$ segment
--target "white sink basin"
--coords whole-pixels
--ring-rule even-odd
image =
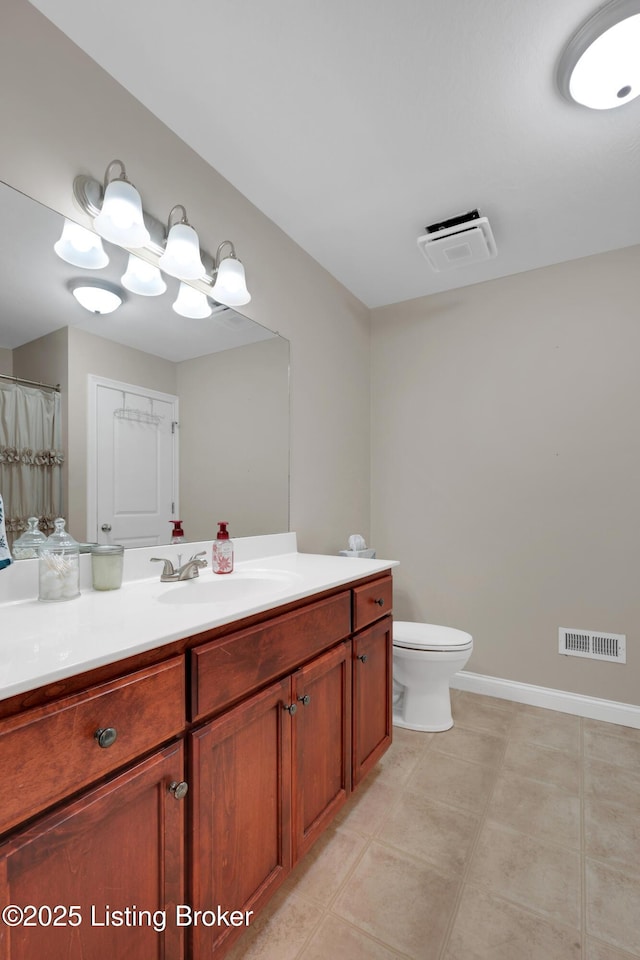
[[[198,577],[174,584],[166,584],[167,589],[158,597],[159,603],[182,604],[250,603],[263,601],[290,592],[301,579],[299,575],[284,571],[257,570],[247,571],[235,571],[230,574],[218,575],[207,570]]]

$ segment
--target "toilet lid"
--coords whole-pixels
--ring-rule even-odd
[[[393,626],[393,642],[394,646],[412,649],[437,650],[454,650],[472,646],[473,639],[471,635],[463,631],[449,627],[418,622],[394,621]]]

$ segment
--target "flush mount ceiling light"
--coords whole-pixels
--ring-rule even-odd
[[[88,269],[99,269],[105,267],[109,262],[109,258],[103,247],[100,237],[86,228],[69,220],[65,220],[61,238],[54,245],[54,250],[59,257],[66,262],[76,266]]]
[[[153,266],[134,254],[129,255],[127,270],[120,280],[124,287],[131,292],[144,296],[157,296],[166,292],[167,286],[158,267]]]
[[[185,282],[181,282],[180,285],[178,295],[172,307],[175,312],[184,317],[194,319],[204,319],[210,317],[213,312],[213,308],[206,295],[195,289]]]
[[[104,180],[104,197],[101,209],[94,221],[94,228],[104,239],[124,247],[140,248],[150,240],[150,235],[144,224],[141,199],[137,190],[127,178],[124,164],[119,160],[113,160],[107,167]],[[111,179],[111,171],[115,164],[121,168],[120,176]]]
[[[216,255],[214,270],[215,282],[210,295],[219,302],[229,306],[239,306],[244,305],[250,301],[251,297],[246,287],[245,272],[241,261],[237,259],[233,245],[230,241],[224,241],[219,245]],[[225,257],[221,259],[221,251],[226,245],[230,246],[231,252]]]
[[[580,27],[570,41],[562,55],[558,65],[558,83],[561,91],[566,98],[593,109],[605,110],[624,105],[640,95],[640,0],[613,0],[598,11]]]
[[[195,280],[204,277],[206,271],[200,256],[199,238],[194,228],[189,224],[184,206],[178,204],[173,207],[169,215],[167,227],[167,238],[165,250],[159,261],[159,267],[169,275],[181,280]],[[173,219],[176,214],[180,219]]]
[[[130,187],[139,202],[141,197],[127,180],[123,162],[115,159],[108,165],[103,184],[88,176],[79,174],[74,180],[73,189],[75,199],[83,211],[94,220],[94,226],[103,237],[131,252],[140,250],[140,256],[148,263],[189,284],[192,288],[226,306],[240,306],[249,302],[251,297],[246,285],[244,266],[236,256],[233,243],[227,239],[219,245],[216,259],[200,248],[198,234],[188,222],[185,207],[179,203],[172,208],[166,226],[143,210],[140,203],[140,221],[148,237],[142,240],[134,231],[129,239],[124,239],[117,232],[110,229],[115,219],[131,220],[133,216],[129,204],[132,199]],[[110,196],[123,203],[122,210],[116,206],[117,216],[111,213]],[[119,177],[111,180],[111,168],[117,164],[122,171]],[[230,253],[221,258],[221,250],[230,246]],[[214,269],[206,273],[212,263]],[[128,283],[123,284],[130,290]],[[131,205],[137,209],[137,203]]]
[[[70,289],[77,301],[87,310],[92,313],[102,315],[112,313],[123,303],[123,297],[120,291],[115,286],[97,281],[85,281],[72,285]]]

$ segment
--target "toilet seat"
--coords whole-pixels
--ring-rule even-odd
[[[393,628],[393,646],[397,648],[438,652],[463,652],[472,648],[473,640],[471,635],[461,630],[445,626],[415,622],[399,621],[394,621]]]

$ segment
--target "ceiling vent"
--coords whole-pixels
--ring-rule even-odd
[[[481,262],[495,257],[497,253],[495,241],[487,218],[479,216],[478,209],[467,213],[426,227],[426,234],[418,238],[417,245],[435,272],[440,272]]]

